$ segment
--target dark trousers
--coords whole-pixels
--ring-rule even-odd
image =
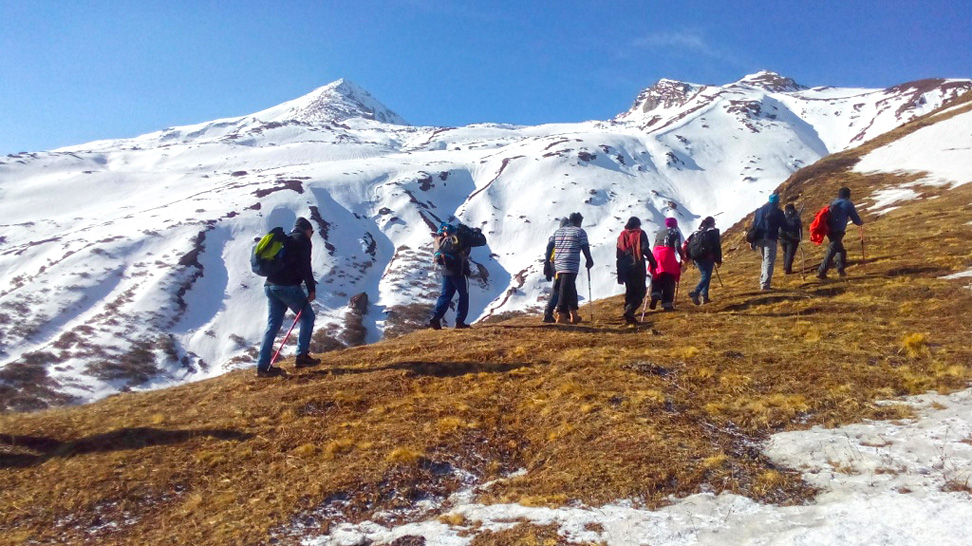
[[[558,277],[560,284],[559,289],[559,300],[556,307],[558,312],[567,313],[570,311],[575,311],[579,309],[578,298],[576,287],[576,283],[577,273],[558,273]]]
[[[780,238],[781,245],[784,252],[784,271],[787,275],[792,273],[792,266],[798,249],[799,241],[786,241]]]
[[[715,262],[710,260],[700,260],[696,259],[695,263],[700,272],[701,279],[699,283],[695,288],[694,293],[703,298],[708,299],[709,292],[709,288]]]
[[[545,317],[553,317],[553,314],[558,305],[560,297],[560,277],[556,276],[553,282],[552,290],[545,309]]]
[[[675,275],[668,273],[663,273],[653,276],[651,285],[652,287],[652,299],[661,301],[663,308],[672,308],[675,296],[676,284],[676,279]]]
[[[846,265],[847,257],[847,252],[842,242],[846,232],[832,232],[828,234],[829,244],[823,260],[819,266],[818,273],[822,275],[826,274],[831,265],[832,260],[836,262],[836,267],[839,273],[843,273]]]
[[[433,319],[439,320],[444,316],[454,295],[458,292],[459,295],[456,316],[456,324],[464,323],[468,313],[469,301],[468,287],[465,276],[461,275],[442,275],[442,284],[441,291],[434,310]]]
[[[625,297],[624,314],[632,317],[641,305],[647,292],[646,285],[646,273],[644,264],[636,264],[628,273],[624,280],[625,286]]]

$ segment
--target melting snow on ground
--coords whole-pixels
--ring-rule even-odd
[[[820,428],[774,435],[765,450],[778,463],[802,471],[805,480],[822,491],[810,505],[784,507],[760,504],[734,494],[700,494],[676,501],[673,505],[654,511],[639,509],[623,502],[601,507],[534,508],[517,505],[484,505],[472,503],[470,490],[452,496],[447,514],[467,523],[456,527],[436,519],[389,528],[373,523],[333,525],[328,535],[303,540],[306,546],[341,546],[389,542],[408,535],[424,537],[428,546],[467,546],[473,537],[460,535],[479,523],[481,530],[503,530],[524,522],[559,525],[561,534],[574,541],[603,542],[610,546],[647,545],[657,546],[734,545],[909,546],[919,544],[942,546],[966,545],[972,532],[972,389],[947,396],[931,394],[909,398],[918,416],[913,420],[863,423],[835,429]]]

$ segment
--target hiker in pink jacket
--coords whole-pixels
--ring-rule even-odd
[[[683,238],[678,228],[677,220],[673,218],[666,218],[664,227],[655,234],[653,253],[658,265],[652,278],[650,308],[654,310],[660,300],[664,311],[673,311],[676,287],[680,277],[682,264],[686,260],[682,249]]]

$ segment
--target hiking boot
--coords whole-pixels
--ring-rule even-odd
[[[545,314],[542,320],[542,323],[555,323],[556,321],[555,317],[551,314]]]
[[[711,300],[708,295],[703,295],[701,298],[701,303],[703,304],[707,304],[711,303]]]
[[[582,322],[582,319],[580,315],[577,311],[571,311],[569,315],[569,319],[571,324],[578,324]]]
[[[295,359],[295,368],[301,368],[312,367],[317,365],[321,363],[322,360],[311,357],[307,352],[302,354],[298,354]]]
[[[817,279],[822,280],[827,280],[828,278],[827,274],[822,272],[818,272],[818,273],[816,276]]]
[[[570,322],[570,318],[568,313],[564,312],[558,312],[556,323],[561,324],[567,324]]]
[[[471,328],[470,325],[466,324],[463,322],[457,322],[454,327],[456,329],[467,329]]]
[[[429,321],[428,326],[433,329],[436,330],[440,330],[442,326],[441,325],[441,320],[436,318],[434,318]]]
[[[841,269],[842,270],[838,270],[838,276],[841,278],[843,278],[847,276],[846,272],[845,271]]]
[[[286,373],[283,369],[274,366],[269,368],[265,370],[257,370],[257,374],[256,374],[258,378],[265,378],[278,377],[286,375]]]
[[[666,312],[670,312],[675,311],[674,305],[671,303],[663,303],[662,306],[662,311]]]
[[[697,306],[701,304],[700,298],[698,293],[694,292],[689,292],[689,296],[693,304]]]
[[[631,314],[625,314],[624,313],[623,318],[626,324],[631,325],[636,325],[640,324],[638,320]]]
[[[654,310],[658,307],[657,306],[659,299],[653,296],[650,301],[649,305],[649,309]]]

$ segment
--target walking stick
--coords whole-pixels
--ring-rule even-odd
[[[649,274],[648,281],[648,289],[644,298],[643,299],[643,307],[641,317],[641,321],[643,323],[646,312],[648,301],[651,296],[651,277]]]
[[[715,264],[716,275],[720,285],[720,287],[724,289],[725,287],[722,280],[721,281],[721,276],[719,273],[719,268],[718,264]]]
[[[866,258],[865,251],[864,234],[864,230],[863,225],[859,225],[862,256],[862,261],[861,263],[864,274],[866,274]]]
[[[589,307],[591,314],[591,322],[594,323],[594,312],[593,307],[592,292],[591,275],[590,268],[587,268],[588,283],[589,293]]]
[[[302,313],[302,308],[297,314],[295,318],[294,322],[288,331],[283,341],[278,349],[273,356],[268,367],[268,368],[272,367],[277,358],[282,350],[299,319]]]

